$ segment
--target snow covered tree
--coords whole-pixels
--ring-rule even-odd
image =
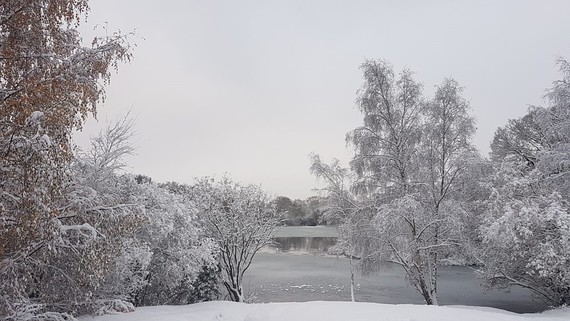
[[[428,103],[422,95],[421,85],[414,81],[411,72],[405,69],[396,80],[392,67],[383,61],[366,61],[362,66],[365,81],[357,100],[358,107],[364,116],[364,125],[347,134],[347,141],[354,146],[356,152],[351,164],[358,177],[353,189],[367,204],[360,204],[361,210],[355,211],[351,220],[360,240],[353,240],[356,255],[361,258],[360,265],[365,271],[374,269],[386,262],[395,263],[404,269],[408,280],[424,298],[427,304],[437,304],[437,267],[440,261],[442,252],[459,245],[458,236],[462,220],[467,214],[462,204],[454,199],[461,177],[466,170],[469,159],[475,156],[474,149],[471,144],[471,137],[475,129],[472,117],[468,116],[469,105],[461,96],[461,89],[455,80],[447,79],[438,88],[434,99]]]
[[[440,260],[443,256],[455,251],[461,244],[460,238],[462,225],[470,214],[466,211],[467,207],[457,195],[462,187],[463,176],[468,172],[471,163],[480,159],[472,142],[472,137],[475,132],[474,118],[469,115],[470,107],[468,102],[461,96],[462,89],[455,79],[445,79],[437,89],[434,97],[430,102],[425,110],[424,133],[420,142],[420,146],[418,163],[419,173],[418,180],[422,183],[417,194],[427,208],[426,216],[430,217],[415,238],[421,245],[418,249],[423,249],[423,256],[427,266],[424,277],[430,281],[427,286],[431,301],[437,305],[437,271]]]
[[[335,159],[329,164],[324,163],[318,154],[311,154],[311,163],[310,172],[318,179],[327,184],[322,188],[318,190],[324,194],[323,207],[325,219],[333,225],[340,226],[351,216],[350,213],[356,209],[356,196],[349,190],[354,180],[349,169],[341,166],[339,161]]]
[[[104,96],[104,86],[110,78],[110,72],[119,62],[131,59],[129,47],[122,35],[94,39],[91,48],[82,47],[77,27],[80,17],[88,11],[88,2],[84,0],[4,0],[0,6],[0,276],[0,315],[14,316],[40,310],[33,308],[29,309],[30,297],[35,295],[29,288],[37,276],[32,270],[36,268],[48,251],[52,251],[65,231],[57,218],[60,214],[59,205],[63,197],[64,186],[69,178],[69,165],[73,157],[71,145],[71,134],[74,129],[80,129],[88,114],[95,114],[97,104]]]
[[[49,251],[34,271],[34,297],[52,311],[70,312],[74,314],[132,310],[134,305],[185,304],[206,299],[215,294],[217,287],[208,277],[216,275],[215,244],[210,239],[205,238],[196,216],[196,209],[187,195],[174,193],[149,181],[138,183],[135,176],[122,172],[125,165],[124,157],[134,151],[130,139],[132,135],[132,120],[127,116],[107,128],[92,140],[91,148],[85,152],[79,152],[71,167],[71,181],[65,185],[65,201],[60,207],[59,226],[62,231],[53,253]]]
[[[359,202],[356,196],[350,191],[350,187],[354,181],[354,177],[348,168],[343,168],[338,160],[334,159],[331,164],[326,164],[321,160],[319,155],[311,154],[311,165],[310,172],[320,180],[325,182],[326,186],[319,190],[323,195],[323,199],[321,203],[321,208],[325,220],[336,227],[340,236],[332,250],[336,253],[348,256],[350,269],[351,281],[350,287],[351,291],[351,300],[355,302],[354,283],[354,263],[355,253],[354,244],[355,240],[360,239],[355,233],[355,224],[354,220],[357,216],[357,212],[363,210],[363,202]]]
[[[554,87],[546,92],[551,106],[545,108],[532,106],[528,114],[519,119],[509,121],[506,126],[497,130],[492,145],[492,158],[495,170],[488,183],[491,194],[480,231],[483,245],[480,255],[484,263],[483,273],[489,286],[497,286],[506,287],[516,285],[531,289],[539,298],[546,299],[555,305],[570,304],[570,256],[568,250],[570,243],[570,182],[569,178],[570,167],[570,66],[565,60],[560,60],[559,64],[564,78],[554,83]]]
[[[40,276],[36,275],[38,289],[37,298],[52,310],[59,310],[76,314],[94,312],[99,302],[107,297],[108,293],[104,293],[103,284],[112,269],[115,258],[121,255],[125,245],[135,232],[145,221],[145,211],[137,184],[131,175],[122,173],[124,157],[135,151],[130,141],[132,121],[127,117],[109,126],[93,139],[90,150],[84,153],[79,152],[70,169],[71,180],[64,185],[64,197],[58,209],[57,223],[60,231],[53,253],[48,253],[45,259],[47,263]]]
[[[257,185],[240,185],[225,177],[219,181],[209,178],[200,179],[193,187],[193,200],[197,207],[200,218],[204,220],[208,235],[217,243],[219,254],[219,259],[223,275],[223,283],[232,301],[244,302],[244,295],[242,285],[244,274],[251,264],[255,255],[262,247],[271,242],[276,227],[279,222],[279,218],[270,199]]]
[[[412,159],[421,135],[420,116],[425,106],[421,93],[421,86],[412,79],[413,72],[404,69],[397,80],[394,74],[393,67],[384,61],[367,60],[361,67],[365,81],[358,94],[357,106],[364,117],[364,125],[359,127],[347,134],[347,142],[355,148],[355,155],[351,162],[351,167],[358,175],[356,185],[357,189],[370,194],[380,193],[391,198],[390,194],[397,195],[409,193],[413,179],[411,175],[414,164]]]
[[[509,287],[514,285],[528,288],[538,295],[539,299],[546,300],[555,305],[569,304],[570,300],[570,257],[567,252],[570,245],[570,212],[567,197],[545,187],[538,172],[530,174],[522,174],[520,169],[503,164],[503,168],[498,170],[492,177],[493,190],[480,231],[483,242],[480,254],[484,264],[481,271],[487,282],[487,286]]]
[[[409,267],[409,258],[419,257],[414,249],[410,248],[409,244],[413,245],[415,237],[406,231],[406,226],[410,226],[412,232],[416,232],[417,219],[399,214],[423,214],[423,211],[400,211],[402,200],[414,200],[411,196],[416,190],[414,173],[416,173],[414,159],[420,141],[421,115],[425,105],[421,92],[421,85],[413,80],[411,71],[404,70],[396,80],[392,66],[386,62],[370,60],[365,62],[361,67],[364,75],[364,83],[358,95],[357,106],[364,116],[364,125],[347,134],[347,141],[356,149],[351,165],[357,176],[356,184],[352,188],[360,195],[365,195],[372,203],[365,210],[352,213],[360,217],[350,219],[355,223],[350,229],[358,229],[358,233],[350,233],[350,235],[359,235],[362,240],[351,242],[357,246],[355,250],[360,259],[360,266],[366,272],[374,269],[388,261],[393,261],[403,266],[409,281],[422,293],[430,293],[420,286],[426,283],[425,278]],[[431,303],[431,297],[426,295],[426,302]],[[403,236],[395,239],[392,235]]]

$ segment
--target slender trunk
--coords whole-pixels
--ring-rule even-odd
[[[431,283],[430,295],[433,303],[434,305],[438,305],[437,294],[437,277],[438,279],[437,271],[438,267],[437,266],[437,261],[434,262],[433,273]]]
[[[417,276],[416,276],[418,284],[419,284],[419,289],[426,302],[427,305],[432,305],[434,304],[430,289],[429,290],[428,285],[426,282],[426,277],[424,274],[425,271],[422,271],[422,266],[420,261],[419,263],[419,253],[417,253],[418,257],[416,261]],[[428,270],[429,268],[429,263],[428,265]],[[429,256],[427,259],[429,260]]]
[[[355,302],[354,285],[354,271],[353,258],[352,251],[350,251],[349,255],[349,259],[351,278],[350,282],[351,300],[353,302]]]
[[[428,253],[425,258],[422,258],[422,254],[418,247],[417,232],[415,220],[412,219],[412,222],[410,223],[412,239],[414,243],[415,241],[413,252],[413,265],[416,270],[414,274],[410,269],[409,274],[410,280],[416,280],[413,282],[416,282],[418,289],[424,298],[427,305],[432,305],[433,303],[431,292],[426,281],[426,277],[425,273],[424,262],[428,261],[427,262],[428,273],[431,273],[430,268],[430,254]]]
[[[423,277],[420,276],[418,282],[419,280],[419,284],[421,291],[421,293],[425,300],[427,305],[432,305],[434,304],[432,296],[430,295],[430,291],[428,290],[427,285]]]
[[[431,277],[431,281],[430,279],[431,284],[430,295],[432,298],[433,304],[438,305],[437,300],[437,290],[438,268],[438,255],[437,250],[436,248],[433,255],[433,259],[431,263],[431,272],[430,270]]]
[[[431,281],[430,295],[434,304],[434,305],[438,305],[437,298],[437,290],[438,268],[438,253],[439,251],[437,246],[430,251],[433,251],[431,255],[430,270],[430,283]],[[434,244],[437,245],[439,244],[439,231],[440,233],[439,224],[440,221],[439,203],[435,206],[435,219],[438,223],[434,225]]]
[[[351,280],[350,278],[350,282],[351,302],[355,302],[354,283],[354,277],[353,248],[352,244],[353,240],[353,235],[352,216],[350,219],[348,247],[349,247],[348,252],[349,258],[350,274]]]

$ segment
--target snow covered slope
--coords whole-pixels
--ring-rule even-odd
[[[371,303],[331,302],[276,303],[258,304],[248,304],[219,301],[182,306],[162,306],[138,308],[135,312],[123,314],[94,317],[87,316],[79,319],[81,321],[222,321],[386,321],[482,321],[486,320],[497,321],[518,321],[522,320],[545,321],[570,321],[570,308],[555,310],[537,314],[517,314],[498,309],[477,307],[459,306],[394,305]]]

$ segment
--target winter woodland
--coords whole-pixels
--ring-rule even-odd
[[[244,274],[259,250],[272,242],[275,229],[287,219],[293,208],[312,208],[314,215],[305,221],[336,226],[341,233],[334,251],[349,258],[351,271],[372,272],[391,262],[405,271],[406,280],[431,305],[438,305],[438,266],[451,263],[474,266],[487,287],[525,287],[552,306],[570,305],[570,63],[559,59],[560,79],[546,90],[547,106],[532,106],[524,117],[513,119],[495,131],[490,158],[479,154],[472,141],[477,126],[469,102],[462,95],[462,85],[455,79],[445,78],[429,98],[411,70],[397,71],[387,60],[366,60],[361,66],[363,84],[356,97],[356,107],[363,117],[362,125],[347,133],[345,140],[355,154],[347,168],[337,161],[326,163],[316,154],[311,155],[311,172],[324,183],[319,195],[304,203],[270,196],[258,186],[234,182],[228,177],[198,179],[192,184],[154,182],[151,177],[126,172],[125,156],[133,154],[133,119],[128,115],[111,124],[92,139],[90,148],[82,150],[75,146],[71,134],[81,129],[87,118],[95,116],[112,73],[133,56],[130,34],[110,33],[94,39],[89,47],[82,46],[77,26],[89,9],[87,0],[32,1],[2,0],[0,7],[0,318],[11,320],[72,320],[79,315],[134,311],[135,307],[154,305],[180,305],[225,298],[242,303],[246,297],[242,286]]]

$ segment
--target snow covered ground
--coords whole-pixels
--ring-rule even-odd
[[[497,309],[464,306],[395,305],[372,303],[331,302],[318,301],[297,303],[282,303],[248,304],[219,301],[181,306],[162,306],[138,308],[135,312],[123,314],[94,317],[87,316],[80,318],[80,321],[212,321],[314,321],[318,320],[335,321],[467,321],[512,321],[523,320],[546,321],[550,320],[555,321],[570,320],[570,308],[554,310],[535,314],[518,314]]]

